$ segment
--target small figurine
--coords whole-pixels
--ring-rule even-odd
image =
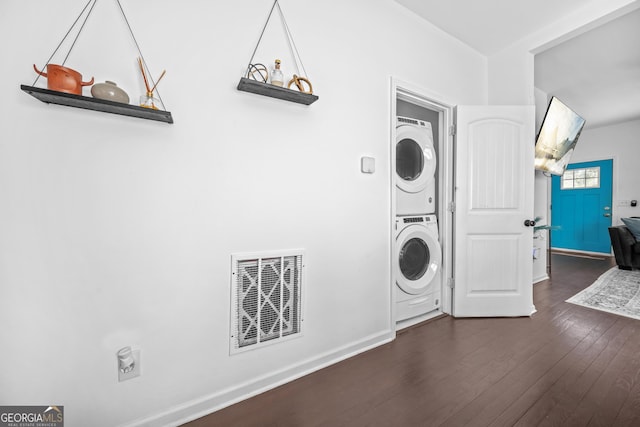
[[[295,74],[294,74],[292,79],[288,82],[287,88],[291,88],[292,84],[296,83],[295,84],[298,89],[301,93],[312,94],[313,94],[313,90],[311,82],[306,78],[304,77],[300,77]],[[304,82],[308,85],[309,89],[307,91],[302,83],[303,82]]]

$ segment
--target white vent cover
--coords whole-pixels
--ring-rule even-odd
[[[243,254],[232,254],[231,295],[231,312],[230,353],[234,353],[260,347],[264,345],[300,336],[302,319],[301,310],[302,281],[304,265],[303,260],[303,250],[296,251]]]

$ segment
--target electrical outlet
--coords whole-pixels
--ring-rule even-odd
[[[539,259],[540,252],[540,248],[538,247],[533,247],[533,259],[535,260]]]
[[[631,205],[631,204],[630,200],[619,200],[618,203],[618,207],[630,207]]]
[[[137,377],[141,375],[141,367],[140,350],[133,350],[130,348],[124,348],[118,352],[117,357],[118,381],[121,382]]]

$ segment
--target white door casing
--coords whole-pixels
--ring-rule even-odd
[[[454,281],[453,315],[457,317],[483,317],[528,316],[535,312],[532,291],[532,269],[533,227],[525,225],[525,220],[533,220],[535,118],[533,106],[457,106],[456,111],[457,128],[455,148]]]

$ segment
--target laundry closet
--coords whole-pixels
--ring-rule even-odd
[[[392,78],[390,151],[392,214],[390,220],[392,317],[397,330],[443,314],[464,317],[528,316],[535,312],[532,296],[532,271],[531,252],[533,236],[530,218],[533,211],[533,156],[534,106],[455,105],[442,102],[425,90]]]
[[[443,215],[442,186],[442,154],[445,141],[442,134],[444,122],[441,112],[429,107],[418,99],[398,93],[396,100],[393,146],[391,150],[395,153],[394,199],[394,219],[392,229],[394,240],[392,261],[393,281],[393,291],[395,295],[395,320],[398,330],[443,313],[443,256],[439,218]]]

